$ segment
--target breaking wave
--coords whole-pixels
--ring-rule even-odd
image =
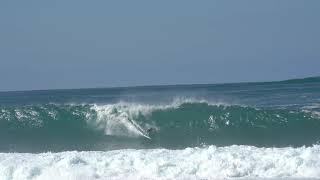
[[[268,147],[301,146],[305,145],[310,146],[317,143],[320,139],[320,119],[317,113],[301,110],[266,108],[259,108],[236,105],[212,104],[205,101],[193,101],[186,100],[164,105],[156,105],[122,102],[114,104],[99,105],[95,104],[69,105],[63,104],[52,104],[24,106],[0,107],[0,150],[16,150],[31,142],[36,145],[32,148],[50,149],[54,148],[58,150],[94,150],[128,148],[149,148],[162,147],[171,149],[209,145],[225,146],[230,145],[252,145],[262,147]]]

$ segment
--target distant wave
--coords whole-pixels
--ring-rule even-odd
[[[0,149],[13,149],[20,144],[30,142],[48,144],[60,143],[61,148],[65,150],[74,143],[76,148],[70,148],[75,149],[93,143],[97,146],[102,142],[112,145],[105,142],[112,140],[114,146],[118,144],[139,141],[139,146],[152,147],[181,148],[192,146],[207,145],[212,144],[222,146],[236,144],[242,144],[269,147],[270,146],[297,146],[317,144],[320,139],[320,119],[319,114],[303,110],[275,109],[260,109],[252,107],[235,105],[211,104],[205,101],[198,101],[184,100],[165,105],[152,105],[120,102],[115,104],[99,105],[93,104],[73,105],[50,104],[13,107],[1,107],[0,112]],[[144,136],[150,136],[151,140],[145,138]]]
[[[320,76],[316,76],[314,77],[310,77],[298,79],[290,79],[282,81],[279,82],[286,83],[307,83],[320,82]]]
[[[188,148],[181,150],[155,149],[149,150],[130,150],[132,149],[102,152],[104,151],[45,153],[38,154],[16,153],[0,153],[0,176],[5,179],[102,179],[209,179],[244,178],[252,179],[261,178],[282,178],[286,179],[309,178],[320,178],[320,146],[294,148],[290,147],[280,148],[260,148],[249,146],[234,146],[223,147],[209,146],[201,148]]]

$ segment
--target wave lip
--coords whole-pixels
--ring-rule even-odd
[[[181,150],[154,149],[146,150],[132,150],[128,149],[104,152],[77,152],[45,153],[38,154],[18,153],[0,153],[0,176],[4,178],[21,179],[60,179],[76,179],[80,178],[85,179],[144,179],[148,178],[155,179],[197,179],[242,178],[320,178],[320,146],[294,148],[290,147],[282,148],[259,148],[251,146],[235,146],[221,147],[211,146],[200,148],[188,148]]]

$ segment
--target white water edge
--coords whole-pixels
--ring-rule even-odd
[[[234,146],[222,147],[211,146],[199,148],[188,148],[181,150],[155,149],[145,150],[136,150],[132,149],[108,151],[97,151],[79,152],[73,151],[67,152],[34,154],[26,153],[0,153],[0,180],[12,179],[16,180],[29,179],[114,179],[230,179],[234,179],[288,178],[320,178],[320,146],[316,145],[309,147],[291,148],[293,147],[277,148],[259,148],[251,146]]]

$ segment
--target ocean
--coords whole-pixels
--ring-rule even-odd
[[[0,179],[151,179],[275,179],[279,178],[290,179],[320,179],[320,77],[273,82],[221,84],[153,86],[62,90],[45,90],[0,92]]]

